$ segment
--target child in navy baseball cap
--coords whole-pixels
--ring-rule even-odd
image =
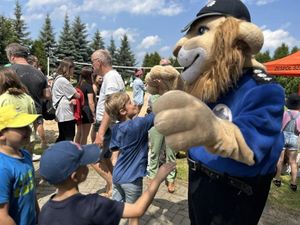
[[[86,165],[98,162],[101,158],[101,149],[96,144],[84,145],[80,145],[70,141],[63,141],[55,144],[47,149],[44,153],[41,158],[40,165],[40,173],[43,178],[51,184],[56,185],[61,183],[65,181],[75,172],[81,167],[85,167]]]
[[[42,156],[40,162],[40,173],[42,177],[57,188],[56,192],[47,202],[42,208],[38,220],[39,225],[71,224],[74,225],[118,225],[121,218],[136,218],[143,215],[151,203],[160,185],[171,171],[175,169],[175,163],[167,163],[161,166],[156,176],[148,188],[136,202],[132,204],[112,200],[97,194],[98,193],[84,195],[79,192],[78,185],[86,180],[88,172],[87,164],[95,163],[101,159],[103,153],[99,147],[95,144],[85,145],[79,145],[73,142],[67,141],[63,141],[55,144],[47,149]]]

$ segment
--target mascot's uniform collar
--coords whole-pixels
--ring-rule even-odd
[[[247,20],[245,21],[251,22],[251,19],[250,14],[246,6],[239,0],[213,0],[215,1],[211,1],[197,13],[196,18],[183,28],[182,31],[183,32],[187,31],[194,23],[195,22],[202,18],[203,18],[211,16],[232,16],[238,19]]]
[[[239,81],[236,88],[232,88],[226,95],[221,97],[215,104],[207,104],[212,109],[219,105],[225,105],[230,112],[232,122],[239,127],[248,145],[253,151],[255,155],[255,165],[251,166],[238,162],[229,158],[224,158],[206,151],[204,147],[192,147],[189,151],[189,156],[192,160],[200,162],[212,169],[222,173],[226,173],[232,176],[243,177],[253,177],[259,175],[265,175],[273,172],[284,143],[282,134],[274,135],[280,129],[282,122],[282,118],[284,106],[284,91],[280,85],[276,84],[260,69],[247,69]]]

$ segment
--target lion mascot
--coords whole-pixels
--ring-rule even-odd
[[[284,89],[265,73],[263,65],[257,62],[253,56],[258,53],[263,44],[263,35],[260,29],[251,22],[250,14],[246,6],[239,0],[215,0],[209,2],[200,10],[195,19],[184,28],[186,34],[177,43],[174,50],[174,54],[183,69],[181,77],[184,81],[184,89],[169,91],[160,97],[154,105],[152,110],[156,113],[155,124],[156,129],[166,137],[166,143],[175,151],[188,149],[189,179],[188,204],[191,224],[200,225],[226,225],[230,224],[239,225],[253,225],[258,223],[266,202],[277,161],[283,146],[283,136],[281,132],[281,127],[284,104]]]

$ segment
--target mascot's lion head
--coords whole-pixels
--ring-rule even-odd
[[[256,25],[252,24],[249,12],[246,6],[239,0],[213,0],[200,10],[196,18],[185,27],[182,31],[187,31],[186,35],[177,42],[174,50],[174,54],[177,58],[180,65],[184,67],[181,77],[185,82],[185,90],[189,93],[205,102],[215,102],[221,94],[226,93],[230,87],[234,86],[242,74],[242,69],[246,67],[253,67],[253,65],[263,68],[263,65],[259,64],[253,57],[254,54],[258,53],[263,44],[263,35],[260,29]]]

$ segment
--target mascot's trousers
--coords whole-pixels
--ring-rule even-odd
[[[254,225],[258,224],[260,218],[266,202],[270,188],[271,181],[274,175],[274,174],[267,175],[250,178],[240,178],[224,176],[214,172],[205,167],[200,168],[195,166],[189,161],[189,187],[188,192],[189,214],[192,225]]]

